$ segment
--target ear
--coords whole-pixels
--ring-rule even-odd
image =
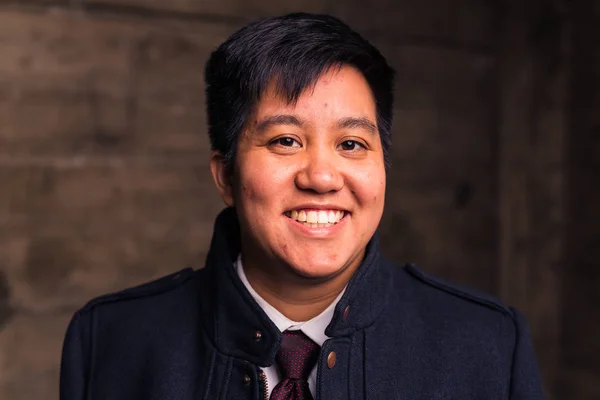
[[[223,200],[227,206],[232,207],[234,206],[234,202],[232,182],[228,169],[226,167],[224,158],[221,153],[214,151],[211,153],[210,167],[214,182]]]

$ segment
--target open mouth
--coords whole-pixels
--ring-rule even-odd
[[[340,222],[348,213],[348,212],[341,210],[294,210],[285,212],[286,217],[312,228],[324,228],[332,226]]]

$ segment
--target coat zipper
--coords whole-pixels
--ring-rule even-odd
[[[268,383],[266,377],[266,375],[262,369],[261,369],[259,373],[259,376],[261,384],[263,399],[264,400],[268,400],[268,392],[269,394],[268,387]]]

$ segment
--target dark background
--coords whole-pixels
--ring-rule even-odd
[[[494,295],[522,310],[528,318],[550,399],[600,399],[600,227],[600,0],[342,0],[0,0],[0,398],[6,400],[57,399],[59,354],[66,325],[73,312],[91,297],[147,281],[188,265],[202,267],[215,215],[222,207],[208,172],[208,145],[203,93],[203,66],[208,54],[237,28],[257,17],[295,11],[328,12],[344,19],[380,47],[398,72],[392,168],[388,177],[388,197],[381,232],[386,254],[397,262],[414,261],[425,270]]]

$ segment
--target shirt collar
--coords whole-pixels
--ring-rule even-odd
[[[248,280],[244,270],[240,256],[238,256],[235,265],[236,270],[242,282],[248,291],[265,313],[282,333],[287,330],[300,330],[313,341],[320,346],[330,337],[325,334],[325,330],[332,320],[336,306],[339,301],[345,292],[345,288],[327,308],[317,316],[307,321],[299,322],[291,320],[270,304],[255,291]]]

